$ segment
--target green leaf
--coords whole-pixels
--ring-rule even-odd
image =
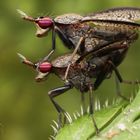
[[[84,115],[75,120],[70,124],[64,125],[66,126],[61,129],[60,129],[55,139],[58,140],[84,140],[96,134],[95,131],[91,116],[89,115]],[[126,105],[126,103],[122,103],[114,105],[112,107],[104,108],[99,111],[96,111],[94,115],[94,117],[96,121],[97,125],[99,129],[103,129],[107,125],[119,114]]]
[[[106,108],[101,109],[100,111],[96,111],[94,115],[97,125],[100,130],[100,132],[98,136],[96,135],[92,120],[90,115],[86,115],[82,116],[79,117],[70,124],[65,125],[64,127],[60,129],[55,137],[56,140],[109,140],[107,139],[115,140],[119,140],[117,139],[124,140],[132,140],[136,140],[140,139],[140,90],[137,95],[133,101],[129,104],[124,101],[124,100],[121,102]]]
[[[140,133],[139,135],[140,129],[140,91],[139,91],[136,97],[131,104],[130,104],[124,109],[122,113],[115,118],[115,120],[102,131],[101,132],[99,137],[95,136],[92,140],[104,140],[110,138],[113,140],[119,140],[117,139],[124,140],[125,140],[127,136],[127,140],[136,140],[140,139]]]

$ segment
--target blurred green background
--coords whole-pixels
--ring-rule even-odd
[[[49,99],[47,92],[51,89],[64,84],[56,76],[50,75],[47,81],[42,83],[36,83],[34,80],[36,73],[20,63],[19,59],[16,53],[18,52],[30,58],[35,61],[40,59],[44,56],[49,52],[51,45],[51,34],[44,38],[40,39],[35,37],[35,33],[36,29],[32,24],[24,21],[20,18],[15,9],[20,9],[33,16],[34,17],[45,15],[50,15],[55,16],[66,13],[72,13],[85,14],[113,7],[126,6],[140,7],[140,0],[41,0],[14,0],[10,1],[6,0],[2,0],[0,6],[0,52],[0,122],[0,140],[44,140],[48,139],[48,136],[53,133],[53,132],[50,126],[53,122],[51,121],[57,119],[56,111]],[[130,49],[125,61],[121,64],[119,68],[122,75],[125,79],[132,79],[130,80],[140,79],[140,65],[139,61],[140,57],[140,39],[134,43]],[[67,92],[56,99],[67,111],[71,113],[75,111],[80,110],[80,96],[79,92],[74,89]],[[110,80],[106,80],[95,93],[103,105],[106,99],[109,99],[110,103],[113,98],[117,98],[115,94],[115,87],[114,76]],[[122,84],[121,87],[122,93],[129,96],[138,89],[138,86],[131,86]],[[69,51],[63,47],[63,45],[57,37],[57,49],[54,57]]]

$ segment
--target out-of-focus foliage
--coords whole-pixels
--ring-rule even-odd
[[[35,61],[38,60],[44,56],[49,52],[51,45],[51,34],[44,38],[40,39],[36,38],[34,34],[36,29],[33,25],[20,19],[15,9],[20,9],[26,12],[26,13],[35,17],[45,15],[50,15],[54,17],[61,14],[68,13],[74,13],[85,14],[113,7],[126,6],[140,7],[140,1],[136,0],[76,0],[30,0],[11,0],[5,0],[0,3],[0,49],[0,118],[0,139],[5,140],[46,140],[52,132],[50,125],[52,122],[52,120],[57,118],[56,112],[53,106],[48,97],[47,92],[51,89],[64,84],[54,75],[50,75],[47,81],[39,84],[34,82],[34,77],[36,73],[19,63],[19,59],[16,54],[17,52],[21,53]],[[137,42],[132,45],[126,58],[119,68],[122,75],[125,79],[140,79],[140,66],[139,62],[140,56],[140,38]],[[80,96],[79,92],[74,89],[69,91],[57,98],[57,101],[69,112],[74,112],[80,108]],[[115,87],[114,80],[112,77],[110,80],[106,80],[99,89],[95,92],[102,104],[105,99],[109,98],[110,102],[115,96]],[[136,90],[137,86],[121,85],[123,94],[129,95]],[[64,49],[63,45],[59,39],[57,41],[57,49],[54,57],[69,51],[70,50]]]

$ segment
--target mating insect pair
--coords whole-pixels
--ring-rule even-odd
[[[48,55],[43,60],[36,64],[33,63],[20,55],[23,59],[23,62],[31,66],[39,71],[39,75],[37,76],[37,80],[42,80],[47,76],[50,71],[54,72],[65,82],[65,86],[55,89],[49,92],[50,98],[60,115],[60,121],[64,110],[55,102],[53,98],[61,94],[74,86],[79,89],[82,93],[83,96],[83,92],[90,91],[90,114],[94,113],[93,112],[92,97],[93,99],[92,91],[96,90],[105,78],[106,79],[110,74],[114,70],[120,82],[124,82],[119,73],[117,67],[123,60],[131,43],[137,39],[138,35],[137,31],[140,27],[140,24],[136,23],[140,18],[140,8],[116,8],[97,13],[91,14],[86,16],[82,16],[75,14],[67,14],[59,16],[54,19],[47,17],[32,18],[21,11],[19,11],[23,18],[23,19],[34,22],[37,27],[37,31],[36,35],[39,37],[45,36],[48,31],[52,29],[52,49]],[[74,50],[72,54],[62,56],[58,58],[54,61],[52,63],[48,63],[48,59],[53,53],[55,49],[55,33],[57,33],[65,45],[70,49]],[[93,119],[96,130],[97,129],[95,121]],[[91,57],[87,57],[88,54]],[[127,83],[132,83],[128,82],[124,81]],[[93,79],[95,80],[93,83]]]
[[[136,22],[140,20],[140,8],[137,8],[126,7],[122,8],[116,8],[103,11],[83,16],[76,14],[65,14],[57,17],[53,19],[51,18],[46,16],[37,18],[33,18],[27,15],[23,12],[19,10],[18,11],[21,15],[23,19],[33,22],[36,25],[37,29],[36,36],[41,37],[46,36],[49,31],[52,30],[52,49],[49,54],[51,56],[53,53],[56,47],[55,39],[56,33],[57,33],[67,48],[74,50],[70,60],[71,61],[76,53],[77,53],[84,56],[83,57],[89,53],[94,52],[100,49],[104,49],[109,44],[120,41],[124,41],[129,40],[129,44],[128,45],[132,42],[137,39],[136,31],[140,28],[140,24]],[[66,80],[67,76],[70,64],[69,65],[65,74],[65,78]]]
[[[60,87],[54,89],[48,92],[48,94],[57,111],[59,115],[59,126],[61,126],[63,121],[62,118],[63,116],[65,121],[65,112],[63,108],[54,100],[54,96],[55,97],[59,95],[74,87],[80,90],[83,108],[85,114],[84,93],[85,92],[89,91],[90,114],[92,116],[95,127],[98,133],[98,129],[96,125],[95,121],[93,117],[93,90],[96,90],[101,83],[107,76],[107,75],[111,73],[113,69],[112,64],[108,62],[108,60],[110,56],[107,55],[103,57],[97,57],[86,60],[81,61],[80,63],[76,63],[76,62],[80,57],[79,55],[75,55],[69,71],[67,79],[67,84],[64,80],[64,77],[66,69],[67,69],[68,63],[70,59],[72,54],[67,54],[59,57],[53,61],[51,62],[47,62],[49,61],[44,59],[44,60],[37,63],[33,63],[20,54],[18,55],[22,58],[22,62],[30,66],[38,71],[38,74],[36,78],[36,81],[44,81],[47,76],[51,73],[55,73],[60,79],[64,81],[64,85]],[[112,57],[116,54],[115,53],[111,55],[113,56]]]
[[[85,113],[84,92],[89,92],[89,100],[90,114],[92,117],[94,125],[96,129],[96,132],[98,132],[98,129],[95,121],[93,115],[94,108],[93,105],[93,93],[108,76],[112,74],[112,71],[114,71],[120,83],[121,82],[128,83],[130,84],[135,83],[139,83],[138,81],[134,82],[124,81],[119,73],[118,69],[117,71],[117,66],[120,64],[124,57],[128,49],[126,44],[121,43],[123,42],[118,42],[114,44],[113,43],[113,47],[122,46],[122,48],[103,55],[104,51],[99,51],[95,53],[96,57],[91,56],[93,55],[93,54],[89,57],[81,60],[81,59],[80,55],[76,54],[74,57],[72,62],[70,68],[67,78],[67,82],[65,82],[64,78],[66,70],[68,66],[68,63],[71,58],[72,53],[63,55],[50,62],[48,60],[48,56],[36,63],[30,62],[27,58],[20,54],[19,55],[22,60],[23,63],[35,69],[38,73],[37,78],[36,76],[36,81],[41,82],[39,81],[44,81],[50,73],[55,73],[60,79],[64,81],[64,85],[60,87],[54,89],[48,92],[48,94],[57,111],[59,115],[59,126],[61,126],[63,121],[62,118],[63,116],[65,121],[66,117],[65,119],[65,113],[66,113],[62,107],[54,100],[55,97],[62,94],[70,89],[74,87],[78,89],[81,93],[82,105]],[[118,93],[120,96],[126,99],[124,96],[119,93]]]

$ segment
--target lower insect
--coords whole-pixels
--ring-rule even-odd
[[[117,68],[117,67],[121,62],[123,59],[123,55],[128,52],[126,51],[128,50],[127,46],[120,49],[118,49],[111,52],[111,53],[100,56],[100,52],[96,54],[96,57],[91,56],[86,59],[81,59],[81,57],[77,54],[75,55],[70,67],[69,72],[67,78],[67,83],[65,80],[65,72],[67,68],[69,60],[70,60],[72,54],[66,54],[61,56],[50,62],[48,61],[48,57],[46,57],[37,63],[34,63],[28,60],[27,58],[20,54],[19,55],[22,60],[23,63],[35,69],[39,73],[36,77],[36,81],[41,82],[39,81],[44,81],[50,73],[55,73],[60,79],[64,81],[64,85],[56,88],[48,92],[48,94],[58,113],[59,123],[59,127],[62,127],[66,120],[65,114],[66,114],[65,110],[54,100],[55,97],[60,95],[74,87],[78,89],[79,90],[81,94],[81,98],[84,111],[84,113],[86,113],[84,100],[84,92],[89,92],[89,99],[90,115],[92,116],[93,122],[95,128],[97,133],[99,132],[93,113],[94,111],[93,103],[94,101],[94,92],[108,76],[109,75],[111,75],[113,71],[114,71],[119,82],[123,83],[134,84],[132,83],[136,84],[140,82],[138,81],[127,81],[123,80]],[[119,93],[119,96],[126,100],[128,99]]]

